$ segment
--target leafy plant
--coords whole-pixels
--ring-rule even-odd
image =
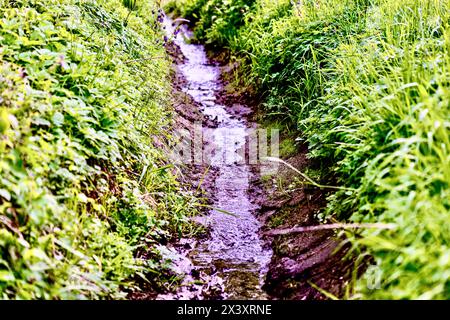
[[[170,62],[165,59],[164,48],[156,43],[164,36],[153,26],[156,18],[146,13],[158,9],[153,2],[147,1],[135,9],[136,15],[130,16],[127,27],[121,23],[128,12],[119,0],[95,1],[22,0],[18,1],[1,1],[0,12],[0,294],[2,299],[63,299],[124,298],[129,290],[136,288],[136,277],[154,278],[160,276],[163,282],[166,266],[157,252],[159,245],[183,234],[191,234],[196,230],[186,219],[197,211],[197,203],[192,194],[177,181],[162,150],[154,146],[154,137],[163,135],[170,140],[169,77]]]

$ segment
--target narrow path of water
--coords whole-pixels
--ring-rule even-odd
[[[246,107],[239,108],[245,112],[230,114],[229,107],[216,103],[221,88],[220,69],[208,60],[203,46],[186,43],[185,39],[191,36],[188,30],[182,28],[180,33],[175,37],[175,42],[180,48],[185,58],[185,62],[177,67],[186,79],[186,83],[182,90],[192,97],[201,107],[201,112],[218,123],[218,128],[203,128],[204,143],[211,145],[214,151],[210,160],[212,166],[218,169],[219,174],[215,182],[216,200],[212,207],[232,213],[232,215],[213,210],[208,214],[207,221],[211,231],[209,239],[199,244],[189,255],[195,269],[213,268],[216,276],[223,281],[223,288],[222,297],[232,299],[265,299],[266,295],[261,288],[266,269],[271,257],[271,250],[264,247],[262,240],[257,236],[260,225],[254,214],[257,208],[252,204],[249,194],[249,183],[252,173],[240,151],[245,146],[248,128],[255,127],[245,119]],[[167,31],[173,34],[174,28],[170,19],[166,18],[165,25]]]

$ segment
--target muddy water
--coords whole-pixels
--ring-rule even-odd
[[[207,274],[208,281],[214,282],[202,287],[201,294],[215,298],[234,299],[264,299],[268,297],[261,288],[268,264],[271,257],[271,250],[265,246],[258,234],[260,224],[254,215],[256,208],[249,197],[250,180],[252,173],[249,165],[245,164],[245,158],[242,154],[249,128],[253,128],[254,124],[248,122],[245,116],[249,110],[244,106],[239,106],[239,112],[230,112],[230,107],[218,103],[218,96],[221,91],[220,69],[208,60],[203,46],[187,43],[192,34],[186,29],[182,29],[174,41],[180,48],[185,58],[184,62],[177,67],[186,80],[182,90],[193,98],[199,105],[202,113],[217,123],[217,128],[203,128],[203,144],[213,151],[206,161],[219,172],[215,182],[215,198],[213,207],[220,210],[211,210],[205,221],[210,231],[210,237],[196,246],[188,255],[195,274]],[[173,34],[174,28],[172,20],[166,18],[165,25],[168,33]],[[215,293],[206,292],[214,287]],[[179,295],[183,298],[190,298],[185,295]],[[191,286],[190,291],[195,291]]]

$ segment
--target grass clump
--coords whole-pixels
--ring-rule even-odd
[[[156,23],[157,7],[153,1],[138,1],[131,14],[121,1],[0,0],[0,298],[24,299],[124,298],[127,291],[137,287],[133,279],[139,276],[150,280],[165,270],[157,244],[194,231],[186,218],[196,212],[196,203],[192,196],[179,185],[162,151],[155,147],[157,137],[169,139],[160,133],[168,131],[171,115],[168,108],[169,84],[168,77],[170,62],[166,59],[164,48],[157,43],[162,37]]]
[[[279,1],[258,0],[245,16],[244,22],[224,44],[243,62],[242,73],[246,83],[259,88],[265,97],[265,110],[267,115],[297,126],[300,133],[309,142],[310,157],[335,164],[330,168],[341,186],[349,188],[331,195],[325,214],[349,221],[395,223],[395,230],[365,230],[349,236],[355,248],[366,250],[373,257],[380,282],[375,286],[368,286],[364,276],[358,281],[352,296],[356,298],[397,299],[450,299],[450,232],[448,223],[450,187],[450,123],[450,34],[448,1],[403,0],[395,2],[384,0],[344,1]],[[197,14],[206,14],[203,8]],[[189,0],[190,4],[202,2]]]

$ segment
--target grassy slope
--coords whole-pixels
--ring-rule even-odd
[[[156,22],[157,8],[153,1],[141,2],[138,10],[127,17],[129,12],[119,0],[78,1],[36,0],[0,0],[0,298],[124,298],[124,290],[135,286],[131,280],[135,275],[151,278],[165,269],[156,245],[180,234],[192,231],[186,217],[196,212],[196,202],[176,181],[161,150],[153,145],[166,139],[171,115],[168,109],[169,83],[168,79],[169,65],[164,48],[157,42],[163,39]]]
[[[297,2],[287,0],[229,1],[184,0],[172,2],[168,7],[191,20],[196,25],[198,38],[216,45],[228,47],[243,64],[242,72],[248,84],[258,87],[265,96],[265,111],[269,115],[296,125],[310,144],[310,157],[325,159],[336,164],[333,169],[341,185],[356,190],[339,192],[332,196],[324,214],[351,221],[396,223],[394,231],[367,230],[349,236],[355,247],[365,250],[375,258],[376,265],[369,275],[359,280],[353,297],[409,299],[414,298],[450,299],[450,227],[448,223],[450,208],[450,32],[449,1],[410,0],[308,1]],[[370,277],[382,280],[377,289],[367,285]],[[240,19],[241,24],[226,24],[230,20]],[[223,27],[232,29],[222,34]]]

